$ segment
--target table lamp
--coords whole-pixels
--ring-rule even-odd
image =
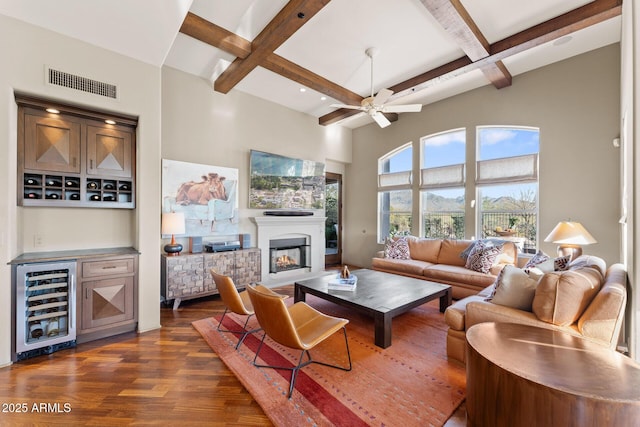
[[[567,221],[561,221],[556,226],[544,240],[544,241],[559,244],[558,249],[558,255],[563,256],[570,255],[572,260],[578,257],[582,254],[582,250],[581,246],[590,244],[597,243],[595,239],[579,222]]]
[[[164,251],[168,254],[174,256],[179,255],[183,248],[181,244],[176,243],[175,238],[175,234],[185,234],[185,218],[183,213],[178,213],[172,212],[162,214],[162,221],[161,230],[162,234],[171,234],[171,243],[164,246]]]

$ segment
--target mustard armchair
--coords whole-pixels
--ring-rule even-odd
[[[256,317],[264,332],[261,342],[254,358],[253,364],[257,367],[262,367],[287,370],[292,370],[289,391],[286,398],[290,399],[294,388],[297,375],[300,369],[309,364],[314,363],[346,371],[351,371],[352,365],[346,330],[346,325],[349,321],[345,319],[329,316],[318,311],[303,302],[299,302],[288,308],[285,304],[283,298],[269,289],[261,285],[247,285],[247,291],[255,311]],[[312,359],[309,350],[340,330],[343,330],[348,361],[348,366],[342,366],[334,365]],[[265,339],[267,335],[279,344],[301,351],[297,365],[293,367],[263,365],[256,362]],[[306,353],[308,360],[303,361]]]
[[[222,317],[218,325],[217,330],[223,332],[228,332],[236,334],[242,334],[235,348],[238,349],[246,337],[250,334],[262,330],[259,328],[247,331],[247,325],[250,319],[254,314],[254,310],[248,293],[245,291],[239,293],[231,277],[219,274],[212,269],[210,271],[221,298],[226,307]],[[225,317],[228,312],[232,312],[241,315],[247,316],[246,320],[242,329],[232,330],[222,329],[221,327]]]

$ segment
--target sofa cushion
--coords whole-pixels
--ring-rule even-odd
[[[385,258],[397,259],[401,259],[406,260],[410,259],[410,252],[408,243],[406,238],[402,237],[396,238],[387,238],[385,242],[385,248],[384,250]]]
[[[432,264],[424,261],[414,260],[403,260],[387,258],[372,258],[372,268],[387,271],[397,272],[401,274],[408,274],[416,276],[422,276],[424,269],[432,265]]]
[[[569,263],[568,269],[574,269],[582,267],[593,267],[598,268],[602,275],[604,275],[607,273],[607,269],[605,261],[602,258],[590,255],[582,255],[577,258]]]
[[[464,267],[466,260],[459,255],[470,245],[475,242],[468,240],[459,240],[445,239],[442,240],[437,262],[439,264],[443,264]]]
[[[440,239],[414,238],[416,239],[408,239],[409,249],[411,258],[432,263],[437,263],[442,240]]]
[[[502,247],[492,246],[488,246],[481,242],[477,242],[471,251],[466,261],[465,266],[466,268],[483,273],[488,274],[497,257],[502,251]]]
[[[571,270],[547,273],[541,279],[536,289],[532,307],[533,312],[541,320],[559,326],[568,326],[577,321],[599,291],[603,281],[603,276],[597,268],[585,267],[580,267]]]
[[[426,279],[446,283],[454,283],[466,284],[477,288],[482,289],[493,284],[497,276],[486,274],[467,269],[463,266],[455,266],[443,264],[435,264],[424,269],[423,274]]]
[[[541,277],[534,272],[528,272],[511,265],[506,265],[502,270],[496,279],[494,291],[486,300],[496,304],[531,312],[532,308],[532,304],[538,282]]]

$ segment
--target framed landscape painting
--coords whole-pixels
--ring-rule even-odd
[[[238,234],[238,169],[162,159],[162,212],[183,212],[186,220],[186,236],[232,235]]]
[[[250,177],[249,208],[260,209],[285,209],[289,210],[302,209],[324,209],[325,195],[325,167],[324,163],[307,160],[296,159],[284,156],[253,150],[250,152]]]

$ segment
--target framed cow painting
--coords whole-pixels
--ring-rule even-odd
[[[186,217],[186,236],[222,236],[238,234],[238,169],[162,159],[162,212],[183,212]]]

